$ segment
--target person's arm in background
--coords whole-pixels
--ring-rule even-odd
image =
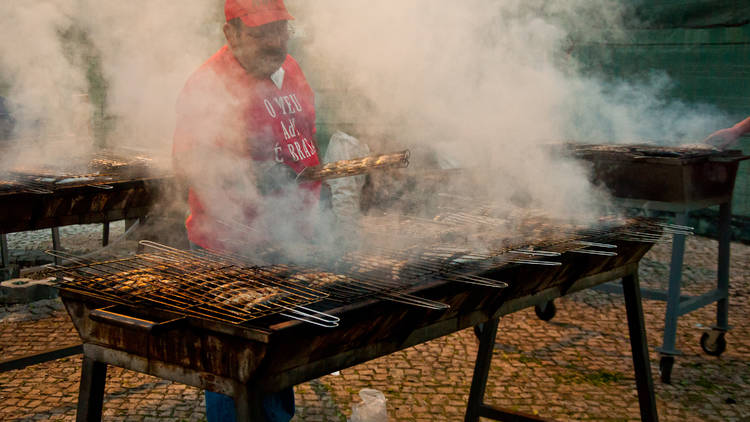
[[[347,219],[356,218],[360,213],[360,207],[361,191],[365,181],[365,175],[360,175],[336,179],[332,179],[325,182],[331,187],[331,203],[334,214],[340,219]],[[366,144],[351,136],[340,131],[336,131],[331,138],[323,160],[326,163],[364,157],[370,154],[370,149]]]
[[[714,146],[720,149],[725,149],[734,145],[741,136],[750,132],[750,117],[749,117],[729,128],[719,130],[708,136],[703,142]]]

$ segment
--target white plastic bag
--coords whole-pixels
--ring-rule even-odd
[[[359,395],[362,401],[352,406],[352,415],[348,422],[388,422],[388,417],[386,407],[386,400],[384,395],[380,390],[366,388],[359,391]]]
[[[365,175],[355,176],[328,180],[327,182],[331,189],[331,199],[333,212],[340,218],[359,216],[359,204],[362,188],[365,182]],[[364,157],[370,154],[369,146],[355,138],[340,131],[336,131],[331,138],[324,159],[325,163]]]

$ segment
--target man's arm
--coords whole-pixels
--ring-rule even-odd
[[[725,149],[734,145],[740,137],[750,132],[750,117],[749,117],[729,128],[719,130],[708,136],[703,142],[718,147],[716,148]]]

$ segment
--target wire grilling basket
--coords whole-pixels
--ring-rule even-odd
[[[156,251],[127,258],[107,261],[88,261],[57,251],[47,251],[52,254],[71,261],[69,265],[52,267],[58,275],[58,285],[60,289],[98,298],[114,303],[139,308],[155,306],[184,315],[236,324],[274,314],[281,314],[287,317],[325,326],[336,326],[338,318],[317,312],[305,307],[326,297],[326,293],[287,280],[285,267],[242,267],[206,254],[184,251],[154,244]]]
[[[297,177],[297,181],[304,181],[325,180],[338,178],[362,174],[376,170],[380,170],[404,168],[409,165],[410,152],[407,150],[396,152],[397,153],[374,155],[366,157],[348,160],[342,160],[317,166],[309,167],[305,168]]]

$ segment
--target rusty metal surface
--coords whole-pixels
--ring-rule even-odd
[[[648,251],[651,245],[620,241],[618,257],[566,256],[562,266],[555,268],[518,265],[503,268],[484,275],[508,282],[509,288],[499,290],[483,287],[468,288],[458,283],[440,282],[421,291],[421,296],[449,304],[452,308],[443,312],[407,308],[380,302],[371,303],[352,309],[345,309],[336,314],[341,318],[340,328],[328,331],[316,329],[305,334],[305,329],[293,321],[270,327],[285,334],[269,344],[269,356],[285,356],[269,363],[259,375],[265,384],[281,386],[293,384],[328,372],[331,366],[343,368],[484,322],[494,315],[505,304],[556,288],[562,294],[566,294],[577,280],[608,272],[615,274],[612,278],[619,276],[617,269],[625,267],[635,268],[634,264]],[[294,349],[297,342],[308,345],[302,352]],[[595,282],[601,283],[611,278],[602,277]]]
[[[156,201],[164,191],[172,189],[173,181],[172,176],[162,176],[120,181],[114,181],[107,183],[112,189],[103,189],[92,186],[84,186],[62,187],[48,193],[35,193],[19,191],[10,191],[0,192],[0,233],[6,233],[47,228],[75,224],[87,224],[126,219],[140,218],[147,215]]]
[[[172,326],[166,330],[149,330],[133,325],[121,325],[93,320],[90,314],[106,304],[101,302],[91,301],[89,297],[84,301],[76,295],[69,292],[62,292],[61,296],[84,344],[92,344],[123,351],[145,358],[150,361],[169,363],[194,371],[205,372],[246,381],[256,369],[264,357],[269,336],[269,331],[226,325],[212,325],[211,330],[204,327],[201,320],[183,320],[181,324]],[[155,324],[172,319],[173,316],[163,313],[159,316],[150,311],[148,316]]]
[[[63,301],[84,343],[118,351],[121,360],[130,356],[139,363],[135,369],[165,377],[205,388],[216,384],[229,385],[233,383],[254,384],[267,391],[272,391],[307,380],[475,325],[487,320],[509,304],[545,291],[547,296],[564,294],[575,287],[576,280],[588,278],[588,283],[599,283],[635,270],[638,261],[649,248],[651,244],[618,241],[618,256],[597,256],[564,254],[563,265],[554,268],[522,265],[511,265],[483,275],[507,282],[511,285],[505,289],[466,285],[446,280],[436,280],[419,287],[420,296],[449,304],[449,310],[430,310],[374,299],[325,310],[341,318],[340,326],[334,329],[314,327],[299,321],[271,320],[265,328],[228,325],[187,318],[182,325],[173,325],[163,330],[152,330],[91,320],[91,312],[103,304],[67,292],[63,294]],[[214,378],[187,376],[193,372],[212,374]],[[161,315],[162,322],[170,319],[171,315]]]

